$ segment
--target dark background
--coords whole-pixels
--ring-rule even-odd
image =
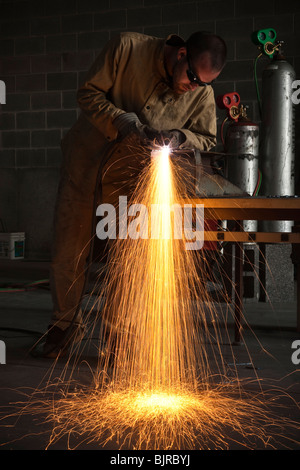
[[[240,94],[242,103],[249,106],[248,115],[256,122],[260,122],[255,89],[253,67],[258,50],[251,41],[251,34],[254,30],[271,27],[277,31],[277,38],[285,41],[285,55],[296,71],[296,78],[300,80],[300,0],[218,0],[202,1],[180,0],[0,0],[0,79],[6,83],[6,104],[0,105],[0,143],[1,147],[0,168],[0,217],[8,232],[19,231],[26,232],[26,254],[27,258],[46,259],[50,257],[53,212],[61,162],[60,139],[77,118],[76,91],[92,62],[107,40],[120,30],[136,31],[162,37],[174,32],[186,39],[195,30],[210,30],[222,36],[228,44],[228,62],[221,76],[214,85],[215,95],[236,91]],[[300,103],[296,108],[296,191],[299,195],[299,177],[300,139],[299,135]],[[269,59],[259,61],[258,78]],[[219,123],[224,119],[224,111],[218,111]],[[218,134],[218,149],[223,149]]]

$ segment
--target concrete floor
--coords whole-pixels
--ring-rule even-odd
[[[25,396],[19,394],[21,390],[29,395],[44,384],[49,378],[51,370],[51,381],[56,377],[60,377],[65,366],[66,360],[60,360],[52,370],[52,360],[31,357],[30,350],[46,330],[51,313],[52,305],[50,294],[46,285],[35,290],[6,292],[6,287],[44,279],[48,279],[48,261],[33,262],[0,260],[0,339],[6,344],[6,364],[0,365],[0,417],[7,417],[0,421],[0,450],[43,450],[47,446],[51,430],[51,424],[47,424],[37,416],[26,415],[8,418],[8,413],[14,413],[17,402],[26,400]],[[296,301],[271,305],[266,303],[252,302],[244,303],[244,315],[251,328],[246,328],[244,332],[244,345],[232,345],[233,337],[233,327],[231,317],[227,319],[229,338],[225,339],[222,345],[224,357],[230,372],[231,350],[235,358],[239,377],[249,383],[246,391],[258,392],[261,385],[265,390],[272,389],[278,401],[276,411],[279,417],[291,419],[298,423],[298,427],[288,429],[288,448],[300,450],[300,412],[299,408],[300,398],[300,365],[293,364],[292,359],[293,350],[292,345],[293,341],[300,340],[300,334],[296,330]],[[92,380],[92,372],[97,362],[97,345],[91,339],[82,353],[83,361],[77,371],[79,383],[85,386],[89,385]],[[84,443],[78,449],[102,449],[95,443]],[[63,439],[52,447],[62,450],[67,448],[67,440]],[[231,438],[229,449],[235,450],[241,447]],[[107,450],[118,450],[117,442],[111,442]],[[286,442],[284,438],[275,448],[285,449]],[[224,313],[224,306],[218,304],[217,308]]]

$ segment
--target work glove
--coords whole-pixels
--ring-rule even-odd
[[[176,129],[168,131],[158,131],[145,126],[144,131],[150,141],[160,146],[169,145],[173,149],[179,148],[179,146],[183,144],[186,139],[184,133]]]
[[[131,133],[133,133],[138,136],[141,140],[150,141],[155,144],[160,146],[167,145],[174,149],[179,148],[179,146],[183,144],[186,139],[184,133],[179,130],[175,129],[167,131],[159,131],[141,123],[139,119],[135,113],[131,112],[129,113],[124,113],[118,116],[113,122],[114,125],[118,131],[118,138],[121,140]]]
[[[186,138],[184,133],[179,130],[175,129],[168,131],[161,131],[161,137],[163,141],[163,145],[169,145],[172,149],[176,149],[178,148],[185,142]]]
[[[114,125],[118,131],[118,138],[121,140],[127,136],[133,133],[142,139],[146,139],[147,137],[144,132],[145,125],[142,124],[136,114],[132,112],[128,113],[124,113],[118,116],[113,122]]]

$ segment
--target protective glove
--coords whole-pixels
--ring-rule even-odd
[[[118,116],[113,122],[114,125],[118,131],[118,138],[122,140],[125,137],[131,133],[133,133],[138,136],[142,140],[148,140],[160,146],[166,145],[170,145],[171,148],[175,149],[182,145],[186,139],[184,133],[179,130],[175,129],[167,131],[159,131],[145,125],[141,123],[138,117],[135,113],[132,112],[128,113],[124,113]]]
[[[118,116],[113,122],[114,125],[118,131],[118,136],[121,140],[131,133],[134,133],[142,139],[146,138],[144,131],[145,126],[141,123],[138,117],[135,113],[131,112],[129,113],[124,113]]]
[[[184,133],[176,129],[168,131],[159,131],[146,127],[145,126],[144,132],[150,140],[160,146],[167,145],[174,149],[179,148],[179,146],[183,144],[186,139]]]
[[[186,138],[184,133],[179,130],[175,129],[168,131],[162,131],[161,134],[163,141],[163,145],[169,145],[171,148],[176,149],[178,148],[185,142]]]

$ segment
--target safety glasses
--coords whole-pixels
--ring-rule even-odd
[[[199,86],[206,86],[211,85],[214,81],[214,80],[210,82],[204,82],[199,79],[193,71],[191,67],[188,54],[187,53],[186,58],[187,58],[188,68],[186,72],[187,76],[189,80],[192,84],[195,83]]]

